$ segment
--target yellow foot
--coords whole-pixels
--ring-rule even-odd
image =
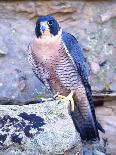
[[[60,100],[67,101],[67,100],[70,101],[71,109],[71,111],[74,111],[74,102],[73,95],[73,91],[71,91],[69,95],[67,97],[60,95],[58,95],[58,97]]]

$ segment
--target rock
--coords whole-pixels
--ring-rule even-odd
[[[106,154],[108,154],[115,155],[116,153],[116,99],[115,101],[104,103],[104,107],[97,107],[96,110],[97,119],[99,120],[105,130],[105,134],[100,133],[100,136],[103,141],[106,152]]]
[[[95,62],[91,62],[91,71],[95,74],[97,74],[99,72],[100,68],[99,64]]]
[[[59,154],[64,155],[101,155],[103,150],[99,148],[101,147],[100,146],[98,142],[92,143],[87,142],[82,145],[81,139],[79,134],[75,129],[73,122],[70,115],[69,114],[68,109],[68,105],[69,105],[68,101],[62,102],[58,100],[53,100],[51,101],[45,102],[41,102],[37,104],[32,104],[20,106],[18,105],[0,105],[0,155],[12,155],[16,154],[21,155],[39,155],[37,154],[46,155],[55,155]]]
[[[16,154],[21,155],[35,155],[39,154],[44,155],[49,155],[62,154],[66,152],[66,151],[75,147],[76,147],[76,151],[75,155],[77,154],[82,155],[82,146],[79,134],[76,132],[71,118],[69,114],[68,113],[68,103],[61,102],[57,101],[51,101],[51,102],[29,105],[17,106],[19,105],[1,105],[0,108],[0,155],[12,155]]]
[[[104,155],[106,154],[97,150],[95,150],[95,154],[98,155]]]
[[[107,11],[99,16],[99,20],[101,20],[98,22],[103,23],[109,21],[110,19],[116,17],[116,8],[114,8],[112,9]]]
[[[114,1],[103,1],[102,3],[99,1],[92,2],[75,0],[71,3],[69,0],[65,1],[45,1],[44,3],[41,1],[24,1],[17,0],[15,1],[9,1],[5,2],[0,0],[0,48],[2,55],[0,58],[0,100],[1,102],[4,98],[8,100],[14,100],[13,104],[14,103],[25,102],[35,99],[37,96],[42,97],[46,96],[50,96],[50,94],[37,78],[34,75],[28,62],[27,57],[27,50],[29,42],[33,39],[34,35],[34,31],[35,23],[36,18],[41,15],[53,15],[60,23],[63,29],[68,32],[73,34],[78,40],[81,45],[88,60],[91,67],[91,78],[92,90],[98,91],[101,90],[106,90],[110,88],[112,91],[116,91],[116,78],[115,69],[116,63],[115,59],[116,55],[115,48],[116,50],[116,43],[115,39],[116,33],[116,23],[114,18],[116,5]],[[101,23],[97,22],[96,17],[99,17],[103,22]],[[107,63],[101,63],[106,61],[107,58]]]
[[[109,102],[114,101],[116,100],[116,92],[107,91],[107,92],[100,91],[98,92],[93,92],[92,96],[93,94],[93,99],[94,103],[96,106],[103,105],[105,103],[106,105],[106,101],[107,102],[111,101]],[[111,106],[111,105],[110,104],[110,106]]]
[[[1,48],[6,47],[8,48],[4,48],[4,53],[9,53],[4,57],[0,57],[0,101],[3,101],[4,98],[7,98],[8,102],[10,98],[10,100],[14,100],[14,103],[17,99],[20,102],[28,101],[33,99],[37,96],[41,96],[42,97],[47,91],[40,81],[35,77],[32,71],[31,66],[28,61],[28,55],[27,48],[28,50],[28,45],[32,37],[33,31],[32,33],[33,28],[32,27],[33,23],[30,21],[26,20],[26,19],[22,21],[21,19],[15,20],[10,19],[8,20],[1,20],[0,25],[1,26],[0,37],[2,37],[2,41],[0,38],[0,44]],[[25,25],[28,28],[24,29]],[[30,30],[30,34],[28,33]],[[10,26],[9,24],[10,21]]]
[[[66,14],[64,13],[68,14],[67,13],[71,14],[75,12],[76,12],[76,6],[75,8],[74,4],[72,4],[65,2],[56,1],[52,3],[50,3],[46,1],[43,5],[41,2],[36,2],[36,9],[37,15],[35,16],[39,15],[38,16],[42,15],[53,14],[63,13]],[[47,9],[45,9],[47,4],[47,7],[48,5]]]
[[[6,52],[2,50],[0,50],[0,56],[4,56],[7,55],[7,52]]]

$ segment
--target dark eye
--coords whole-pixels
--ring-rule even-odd
[[[40,27],[40,23],[38,23],[39,28]]]
[[[50,27],[53,23],[53,20],[49,20],[51,21],[48,21],[48,25],[50,25]]]

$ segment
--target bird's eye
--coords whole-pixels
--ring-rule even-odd
[[[53,23],[53,21],[51,19],[49,22],[48,20],[48,25],[50,25],[50,27]]]
[[[40,22],[36,22],[36,26],[40,27]]]

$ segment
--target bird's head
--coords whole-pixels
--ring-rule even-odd
[[[42,35],[46,33],[47,34],[48,33],[52,36],[53,36],[57,35],[61,28],[60,27],[58,23],[55,19],[56,18],[54,18],[51,16],[43,16],[39,17],[36,23],[35,32],[35,33],[37,37],[37,38],[42,36]]]

